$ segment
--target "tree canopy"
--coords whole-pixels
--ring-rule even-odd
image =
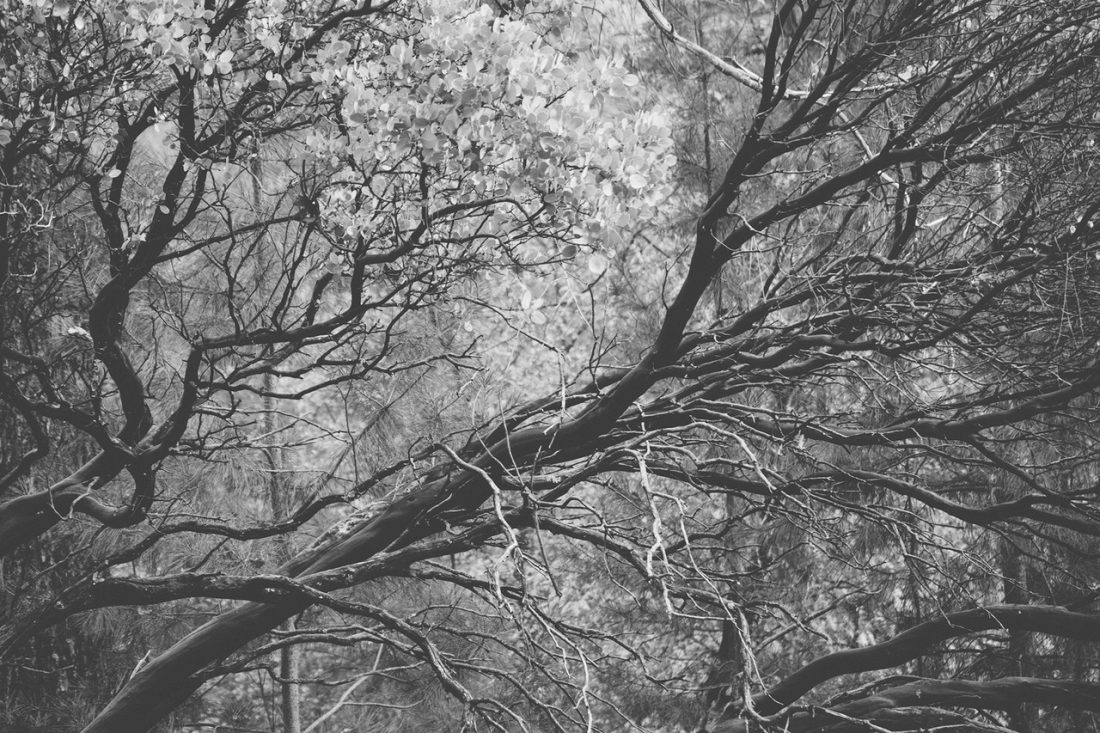
[[[376,730],[907,731],[1063,731],[1095,728],[1100,705],[1098,572],[1100,473],[1100,189],[1095,178],[1100,107],[1100,7],[1088,0],[794,0],[738,3],[419,0],[76,0],[2,0],[0,16],[0,405],[0,726],[22,731]]]

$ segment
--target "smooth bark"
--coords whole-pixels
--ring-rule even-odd
[[[847,731],[868,731],[866,723],[843,720],[852,718],[892,730],[910,730],[932,724],[942,724],[954,716],[939,708],[960,708],[990,710],[1009,710],[1023,703],[1045,705],[1100,712],[1100,685],[1091,683],[1024,677],[1009,677],[986,681],[952,680],[921,680],[878,691],[867,697],[830,707],[797,712],[793,715],[772,717],[765,722],[787,733],[841,733]],[[734,720],[721,723],[712,729],[712,733],[747,733],[764,729],[759,721]]]
[[[884,642],[866,647],[842,650],[816,659],[751,701],[753,709],[759,715],[771,715],[792,704],[821,683],[842,675],[886,669],[908,662],[926,653],[936,644],[955,637],[991,630],[1029,631],[1088,641],[1100,641],[1100,615],[1077,612],[1061,607],[1010,604],[984,607],[953,613],[915,626]]]

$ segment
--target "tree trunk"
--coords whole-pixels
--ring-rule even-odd
[[[115,697],[85,729],[83,733],[144,733],[199,688],[205,680],[202,671],[306,609],[313,601],[295,599],[274,603],[246,603],[211,620],[178,642],[136,673]],[[344,538],[302,555],[276,571],[291,577],[306,573],[322,571],[365,560],[397,542],[406,544],[433,533],[433,528],[414,523],[418,516],[439,503],[447,483],[445,478],[397,500],[379,515],[363,523]],[[479,504],[483,495],[475,492],[471,499]]]
[[[1006,604],[1027,604],[1026,578],[1019,551],[1009,538],[1001,537],[1000,544],[1001,572],[1003,580],[1003,599]],[[1026,631],[1011,629],[1008,633],[1007,662],[1005,666],[1006,674],[1013,676],[1027,676],[1030,672],[1028,635]],[[1030,733],[1031,729],[1030,717],[1021,705],[1015,705],[1007,708],[1010,726],[1019,733]]]
[[[281,704],[281,708],[284,733],[301,733],[300,706],[300,687],[297,681],[300,673],[300,651],[297,645],[290,645],[280,650]],[[283,629],[293,632],[296,627],[295,621],[292,617],[283,625]]]
[[[280,703],[284,733],[300,733],[300,691],[298,683],[300,650],[293,643],[281,649],[279,655]],[[287,465],[284,446],[271,444],[265,450],[269,472],[268,487],[270,507],[273,521],[280,521],[288,515],[292,509],[289,493],[291,486],[284,481]],[[268,441],[275,442],[279,423],[277,406],[272,396],[276,387],[274,375],[268,371],[264,376],[264,407],[265,411],[264,430]],[[252,160],[254,214],[259,217],[263,209],[262,190],[263,166],[258,154]],[[288,562],[294,553],[289,535],[276,537],[277,561],[281,564]],[[257,272],[257,281],[266,276],[268,246],[259,248],[261,255]],[[295,628],[295,621],[290,617],[283,626],[284,631],[293,632]]]

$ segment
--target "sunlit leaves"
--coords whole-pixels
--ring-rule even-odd
[[[410,199],[408,217],[419,220],[420,205],[507,199],[495,209],[501,227],[537,217],[549,227],[570,229],[566,237],[583,237],[584,230],[571,228],[596,217],[610,225],[639,216],[667,193],[669,135],[659,113],[637,111],[627,96],[638,80],[612,59],[575,54],[568,58],[548,44],[536,26],[523,20],[494,17],[488,8],[465,2],[442,2],[423,8],[423,18],[399,23],[372,40],[369,51],[353,54],[347,41],[335,41],[317,58],[321,64],[311,77],[343,99],[343,125],[315,131],[309,142],[318,156],[347,167],[348,185],[375,191],[388,184],[390,197]],[[371,231],[377,204],[357,195],[358,209],[331,209],[345,231]],[[409,177],[399,197],[393,187],[395,173]],[[366,171],[385,170],[385,185]]]

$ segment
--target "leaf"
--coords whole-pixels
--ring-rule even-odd
[[[107,177],[112,179],[116,178],[121,175],[121,170],[117,168],[113,168],[104,173]]]
[[[217,71],[222,74],[229,74],[232,70],[232,63],[231,63],[234,53],[232,50],[225,50],[217,58],[216,65]],[[204,67],[204,70],[209,64],[208,62]]]

